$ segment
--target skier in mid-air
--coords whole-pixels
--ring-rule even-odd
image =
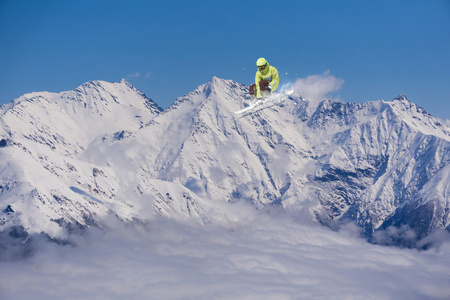
[[[268,97],[271,93],[271,92],[275,91],[279,84],[279,77],[277,69],[269,64],[266,59],[261,57],[257,60],[256,64],[258,68],[255,77],[255,84],[252,84],[249,88],[249,92],[253,103],[257,103],[258,101]]]
[[[251,98],[251,103],[241,110],[233,112],[242,118],[276,105],[283,103],[293,92],[293,90],[286,90],[281,93],[271,93],[275,91],[279,84],[279,77],[277,69],[269,64],[265,58],[259,58],[256,63],[258,69],[255,76],[255,83],[249,86],[249,91]]]

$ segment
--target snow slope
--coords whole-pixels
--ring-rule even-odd
[[[27,94],[2,107],[0,135],[0,225],[3,230],[15,226],[22,226],[26,232],[44,232],[54,237],[65,237],[68,228],[101,225],[101,219],[111,213],[128,222],[149,220],[155,214],[178,218],[193,218],[203,223],[222,218],[231,218],[225,204],[246,201],[259,208],[269,205],[279,206],[289,210],[308,211],[319,221],[332,226],[338,220],[350,220],[363,228],[366,236],[371,239],[376,230],[395,226],[414,230],[418,237],[424,237],[437,228],[448,228],[450,222],[448,211],[450,128],[404,97],[388,101],[357,103],[344,103],[325,100],[319,103],[292,97],[283,104],[239,120],[231,113],[240,109],[248,99],[247,86],[214,77],[209,82],[175,101],[173,105],[164,111],[128,83],[89,82],[72,91],[55,94],[47,93]]]

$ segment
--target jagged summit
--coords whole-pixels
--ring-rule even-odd
[[[114,102],[118,104],[134,106],[139,109],[148,109],[152,111],[152,113],[158,113],[163,110],[142,92],[136,88],[131,84],[123,79],[118,83],[112,83],[104,81],[90,81],[83,84],[73,91],[65,92],[71,96],[74,92],[77,94],[82,96],[81,99],[90,102],[99,102],[91,100],[100,100],[104,102]],[[76,96],[73,98],[79,100]],[[129,95],[134,94],[132,97]]]
[[[448,206],[450,143],[448,127],[402,96],[395,100],[358,103],[345,103],[328,100],[313,105],[299,97],[292,97],[284,103],[243,119],[236,119],[232,112],[240,109],[249,98],[247,87],[234,81],[213,77],[210,81],[176,100],[173,105],[163,112],[148,98],[123,79],[119,84],[93,80],[72,91],[57,93],[37,93],[25,95],[11,105],[3,107],[0,121],[0,176],[0,230],[20,225],[28,232],[45,232],[53,236],[64,236],[68,224],[87,226],[99,225],[105,216],[112,213],[129,222],[151,218],[154,213],[177,218],[192,218],[205,222],[226,214],[218,203],[246,201],[259,208],[269,205],[277,205],[285,209],[309,211],[319,221],[330,224],[339,220],[350,220],[363,228],[368,238],[376,231],[391,225],[398,226],[408,225],[420,236],[425,236],[436,228],[449,228],[450,218],[445,212]],[[419,212],[425,221],[418,223],[414,219]]]
[[[440,120],[434,117],[430,114],[423,108],[407,99],[406,95],[400,95],[390,102],[386,102],[394,115],[397,116],[397,121],[407,123],[410,127],[427,135],[435,135],[448,141],[450,141],[450,127]]]
[[[182,97],[177,98],[175,102],[166,110],[170,111],[177,108],[185,102],[190,102],[190,106],[197,106],[201,105],[203,101],[209,101],[209,100],[226,102],[228,98],[238,98],[241,100],[248,100],[249,96],[242,92],[247,89],[247,87],[232,80],[221,79],[215,76],[213,76],[207,83],[201,84],[198,88]]]
[[[399,95],[392,100],[395,101],[405,101],[410,102],[410,100],[405,96],[407,95],[401,94]]]
[[[110,83],[102,81],[90,81],[71,91],[56,93],[41,92],[27,94],[13,101],[13,105],[5,106],[1,116],[3,125],[0,129],[0,136],[8,138],[17,142],[24,139],[35,141],[66,153],[71,153],[85,149],[91,141],[106,134],[122,130],[134,130],[139,128],[159,114],[161,109],[142,93],[129,84],[125,83]]]

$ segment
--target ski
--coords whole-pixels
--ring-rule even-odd
[[[288,90],[283,93],[279,93],[273,94],[267,99],[260,100],[254,104],[250,105],[250,106],[238,111],[234,112],[234,114],[239,115],[241,115],[241,117],[245,117],[254,113],[258,112],[262,110],[282,103],[286,100],[287,96],[291,95],[293,92],[293,90]]]

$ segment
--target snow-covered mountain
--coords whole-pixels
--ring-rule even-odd
[[[72,91],[60,93],[34,93],[25,95],[1,107],[0,148],[0,230],[19,228],[29,233],[44,232],[52,237],[61,238],[70,230],[86,226],[99,225],[106,216],[113,214],[128,222],[144,221],[157,214],[175,218],[189,218],[203,222],[234,217],[227,212],[226,204],[245,200],[260,208],[270,204],[292,210],[307,210],[320,222],[331,225],[340,220],[349,220],[361,226],[369,239],[376,230],[394,227],[414,230],[418,238],[424,237],[436,228],[449,228],[450,152],[450,128],[402,96],[387,102],[344,103],[325,100],[318,103],[292,96],[281,106],[276,106],[246,118],[237,119],[232,112],[240,109],[248,98],[246,85],[214,77],[189,94],[179,98],[165,111],[128,83],[89,82]]]

